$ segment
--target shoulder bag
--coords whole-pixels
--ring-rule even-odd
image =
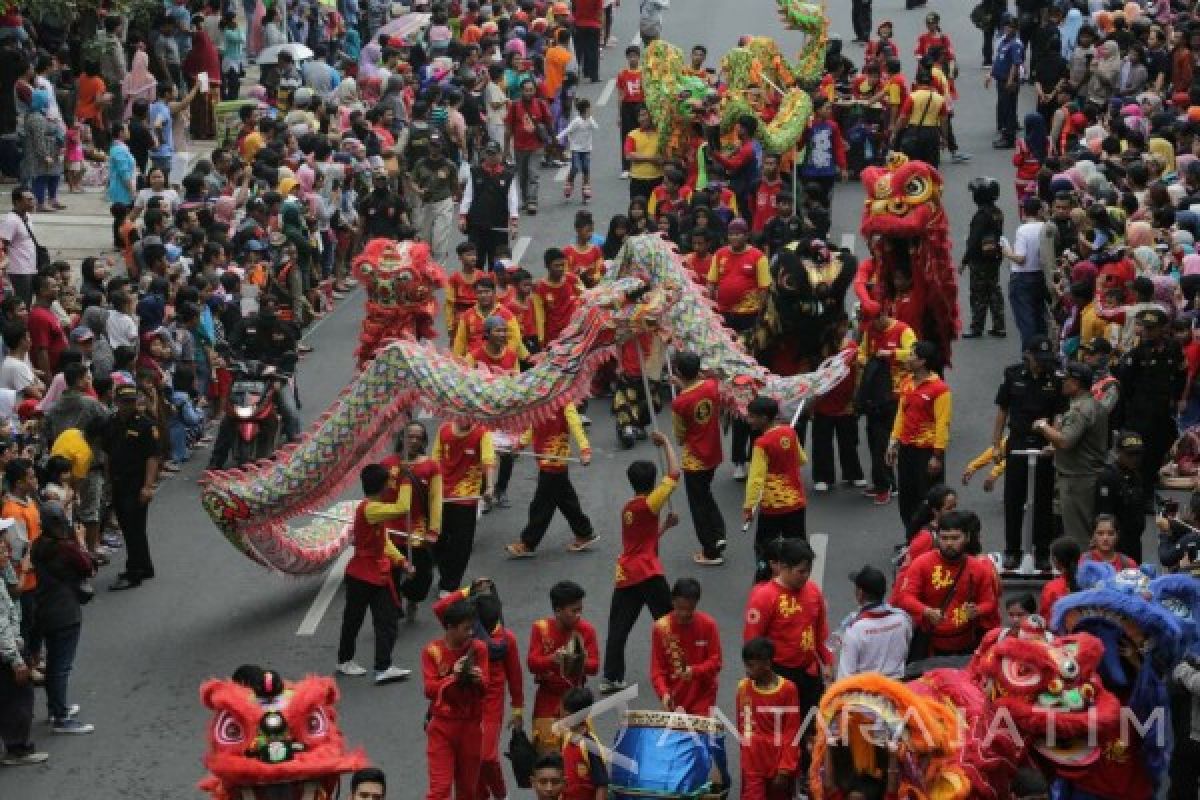
[[[924,620],[919,620],[913,627],[913,633],[906,662],[910,664],[929,658],[932,639],[932,631],[926,628]],[[969,564],[968,557],[964,555],[964,560],[939,608],[940,612],[945,612],[955,595],[960,579],[967,570]]]
[[[49,252],[47,248],[41,246],[28,223],[27,219],[23,216],[19,215],[28,234],[35,246],[35,261],[37,269],[40,272],[49,267],[51,260]]]

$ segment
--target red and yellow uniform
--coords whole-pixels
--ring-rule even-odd
[[[740,252],[736,252],[727,244],[716,251],[707,279],[707,284],[715,290],[717,310],[724,314],[750,315],[759,313],[762,308],[766,293],[771,284],[768,262],[762,251],[752,246],[747,246]]]
[[[671,404],[675,436],[682,448],[681,467],[686,473],[716,469],[723,461],[719,416],[720,398],[718,385],[715,379],[702,379],[681,390]]]
[[[548,419],[533,426],[531,435],[533,448],[535,453],[565,458],[570,455],[569,439],[573,439],[581,452],[590,454],[591,449],[583,427],[582,421],[574,404],[568,404],[558,413]],[[568,462],[557,458],[537,458],[539,470],[549,472],[566,472]]]
[[[681,710],[691,715],[708,716],[716,703],[718,688],[718,676],[723,663],[719,631],[714,619],[707,613],[696,611],[689,622],[684,625],[673,611],[657,620],[652,629],[651,654],[651,677],[654,688],[660,699],[669,697],[672,710]]]
[[[505,320],[508,330],[508,343],[523,358],[528,356],[521,338],[521,330],[515,317],[507,308],[498,304],[485,312],[475,304],[460,315],[453,339],[452,352],[461,358],[466,356],[472,348],[483,345],[485,338],[484,326],[488,317],[497,316]]]
[[[1041,592],[1038,613],[1046,620],[1052,619],[1054,605],[1059,600],[1071,593],[1065,576],[1059,575],[1046,583]]]
[[[479,425],[473,425],[465,431],[458,429],[454,423],[448,422],[442,425],[435,435],[432,452],[442,472],[443,496],[445,502],[452,503],[458,498],[474,498],[470,500],[459,500],[458,504],[475,505],[483,487],[483,480],[486,470],[495,466],[496,458],[491,432]]]
[[[948,444],[952,409],[952,397],[949,386],[936,374],[931,373],[918,383],[909,375],[902,384],[899,405],[891,435],[894,440],[902,445],[921,448],[930,448],[939,453],[944,452]]]
[[[754,208],[752,210],[751,232],[755,234],[761,234],[764,230],[767,223],[776,216],[776,196],[785,188],[782,176],[773,181],[764,178],[760,180],[755,190],[753,197]]]
[[[876,331],[874,323],[866,325],[863,342],[858,352],[859,365],[865,365],[870,358],[882,350],[890,351],[889,355],[883,358],[889,365],[894,395],[898,397],[902,382],[910,374],[905,365],[917,340],[910,326],[894,318],[885,332]]]
[[[448,333],[452,336],[457,330],[457,323],[460,316],[476,305],[477,300],[475,290],[475,284],[480,274],[480,270],[472,270],[470,276],[463,272],[456,272],[451,274],[446,283],[444,301],[444,315]]]
[[[774,515],[791,513],[806,507],[806,496],[799,468],[808,461],[792,427],[784,424],[777,424],[760,435],[754,442],[744,501],[744,509],[753,509],[757,506],[762,515]]]
[[[715,254],[711,253],[702,255],[694,252],[684,256],[684,264],[690,277],[699,285],[705,285],[714,260]]]
[[[743,634],[743,641],[765,636],[775,647],[774,663],[786,668],[805,671],[808,675],[819,676],[821,665],[831,665],[833,656],[826,644],[829,633],[825,600],[819,587],[812,580],[795,590],[785,587],[777,580],[768,580],[753,587],[747,602]]]
[[[609,784],[608,768],[602,753],[604,749],[590,731],[582,733],[572,731],[566,735],[562,748],[565,784],[560,800],[595,800],[598,789],[606,789]]]
[[[567,261],[567,273],[575,276],[586,286],[593,286],[601,280],[605,272],[603,250],[593,243],[589,242],[585,246],[575,243],[565,246],[563,252]]]
[[[498,624],[484,643],[488,651],[487,681],[483,704],[481,759],[478,796],[500,798],[508,796],[500,763],[499,744],[504,721],[505,695],[507,690],[513,716],[522,717],[524,708],[523,675],[516,636],[510,629]],[[470,589],[464,589],[438,600],[432,610],[439,619],[452,604],[467,597]]]
[[[550,731],[551,724],[562,716],[561,705],[562,698],[570,688],[583,685],[588,675],[596,675],[599,669],[599,654],[595,628],[588,622],[581,618],[573,629],[563,629],[553,616],[537,620],[532,626],[526,664],[537,686],[534,699],[533,724],[534,742],[540,749],[558,749],[562,738]],[[567,646],[577,631],[582,642],[585,655],[584,667],[580,676],[569,679],[563,674],[560,663],[554,654]]]
[[[422,457],[418,461],[404,462],[399,455],[391,455],[379,462],[389,473],[389,482],[379,498],[385,504],[395,503],[407,492],[411,500],[409,508],[404,517],[387,524],[390,540],[403,552],[407,544],[404,534],[411,536],[411,546],[416,547],[436,541],[441,528],[443,482],[440,467],[433,459]],[[414,482],[418,485],[413,492]]]
[[[895,604],[910,614],[915,624],[931,632],[930,655],[969,652],[984,629],[979,621],[998,614],[994,569],[980,559],[964,556],[955,562],[947,561],[938,550],[919,556],[901,576],[898,588],[894,596]],[[931,629],[924,618],[925,611],[930,608],[943,610],[942,621]],[[979,614],[976,620],[969,619],[964,605],[974,603]],[[954,595],[946,599],[952,586]],[[955,583],[960,569],[962,574]]]
[[[517,319],[523,340],[528,343],[532,338],[539,348],[545,344],[545,318],[543,306],[538,300],[536,295],[532,294],[523,302],[515,294],[504,302],[505,308]]]
[[[658,185],[651,193],[647,203],[647,214],[652,220],[660,213],[668,214],[675,213],[683,209],[686,204],[685,189],[681,187],[673,191],[663,185]],[[687,196],[691,196],[691,191],[687,190]]]
[[[642,82],[642,74],[640,69],[634,69],[624,68],[617,74],[616,85],[621,103],[632,103],[641,104],[645,102],[644,88]]]
[[[426,732],[427,738],[428,788],[425,800],[448,800],[453,796],[457,798],[474,798],[480,769],[482,735],[483,704],[489,670],[488,648],[483,642],[471,638],[460,648],[452,648],[441,638],[426,645],[421,657],[425,695],[430,703]],[[455,664],[469,652],[476,666],[483,671],[485,684],[461,680],[453,672]]]
[[[664,574],[658,551],[658,544],[661,533],[659,515],[678,483],[679,473],[670,473],[649,494],[636,496],[626,503],[622,510],[621,521],[622,552],[618,555],[615,571],[615,587],[625,588]]]
[[[497,372],[514,373],[520,372],[519,356],[513,348],[506,345],[498,355],[490,352],[486,344],[472,349],[466,359],[468,363],[473,366],[481,365],[486,366]]]
[[[736,697],[737,724],[741,735],[741,800],[781,800],[791,797],[794,788],[790,780],[786,790],[774,789],[771,784],[776,776],[782,775],[794,780],[799,764],[799,736],[802,722],[797,688],[792,682],[776,675],[772,686],[763,689],[746,677],[739,682]]]
[[[568,274],[556,283],[547,278],[539,279],[534,286],[534,303],[540,303],[544,320],[544,342],[548,343],[557,339],[570,323],[579,303],[582,288],[577,278]]]
[[[353,554],[345,567],[345,576],[375,586],[387,586],[394,600],[398,602],[392,577],[392,568],[405,565],[405,558],[388,537],[384,521],[394,518],[395,513],[406,513],[411,497],[410,487],[404,487],[393,505],[364,500],[357,505],[351,531]]]

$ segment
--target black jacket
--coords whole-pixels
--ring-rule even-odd
[[[37,624],[40,631],[51,632],[79,625],[82,621],[81,607],[78,600],[77,591],[80,582],[93,574],[93,567],[90,559],[73,539],[66,539],[43,535],[33,544],[31,556],[37,579],[37,586],[35,591]]]

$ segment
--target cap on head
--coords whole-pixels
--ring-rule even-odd
[[[1127,431],[1122,433],[1118,436],[1116,446],[1118,450],[1128,452],[1141,452],[1144,448],[1144,443],[1142,437],[1137,432],[1131,431]]]
[[[1064,369],[1064,376],[1074,380],[1081,384],[1084,388],[1090,388],[1093,381],[1093,370],[1088,366],[1080,362],[1070,362]]]
[[[1164,310],[1157,308],[1150,308],[1138,312],[1136,320],[1145,326],[1154,327],[1165,325],[1168,321],[1168,316]]]
[[[487,318],[484,323],[484,329],[485,333],[489,334],[494,330],[507,328],[507,322],[501,317],[497,315],[492,315]]]
[[[114,400],[118,402],[136,402],[138,395],[137,387],[132,384],[120,384],[114,388],[113,393]]]
[[[70,336],[71,340],[77,342],[94,340],[94,333],[86,326],[80,325],[72,330]]]
[[[1036,334],[1027,340],[1023,351],[1032,355],[1037,359],[1041,361],[1049,361],[1055,359],[1055,354],[1053,346],[1047,336],[1043,334]]]
[[[744,219],[737,218],[730,222],[727,228],[728,233],[739,233],[743,234],[748,233],[749,228]]]

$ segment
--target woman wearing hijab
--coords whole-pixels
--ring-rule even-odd
[[[345,58],[353,62],[357,63],[361,56],[361,37],[356,29],[351,28],[345,33],[341,43],[342,52]]]
[[[43,89],[35,89],[31,94],[31,106],[24,119],[25,144],[23,173],[32,177],[32,190],[36,200],[38,212],[49,212],[66,208],[57,199],[57,189],[63,166],[65,136],[61,126],[50,120],[47,114],[50,107],[49,92]]]
[[[378,75],[380,71],[380,67],[382,60],[382,48],[377,42],[373,41],[365,45],[361,50],[359,61],[358,78],[360,80]]]
[[[214,96],[220,91],[221,79],[221,57],[216,47],[203,27],[196,26],[192,33],[192,46],[182,64],[183,73],[190,83],[199,85],[201,91],[196,91],[192,103],[191,114],[192,136],[197,139],[208,139],[215,138],[216,128]],[[205,87],[201,75],[206,75],[209,86]]]
[[[149,68],[149,57],[144,49],[138,49],[133,56],[131,67],[122,84],[122,94],[125,104],[123,117],[126,121],[131,117],[133,103],[137,100],[144,100],[149,104],[153,104],[156,100],[157,82]]]
[[[1097,47],[1097,53],[1089,68],[1088,77],[1084,90],[1087,101],[1105,108],[1116,87],[1122,63],[1118,44],[1113,41],[1105,41]]]
[[[1013,165],[1017,168],[1014,183],[1019,205],[1026,198],[1035,194],[1037,187],[1037,176],[1048,155],[1049,141],[1044,118],[1039,114],[1034,112],[1026,115],[1024,119],[1024,134],[1018,141],[1012,160]]]
[[[1076,46],[1079,33],[1084,23],[1083,15],[1078,8],[1071,7],[1059,27],[1061,38],[1061,50],[1063,58],[1069,60]]]

